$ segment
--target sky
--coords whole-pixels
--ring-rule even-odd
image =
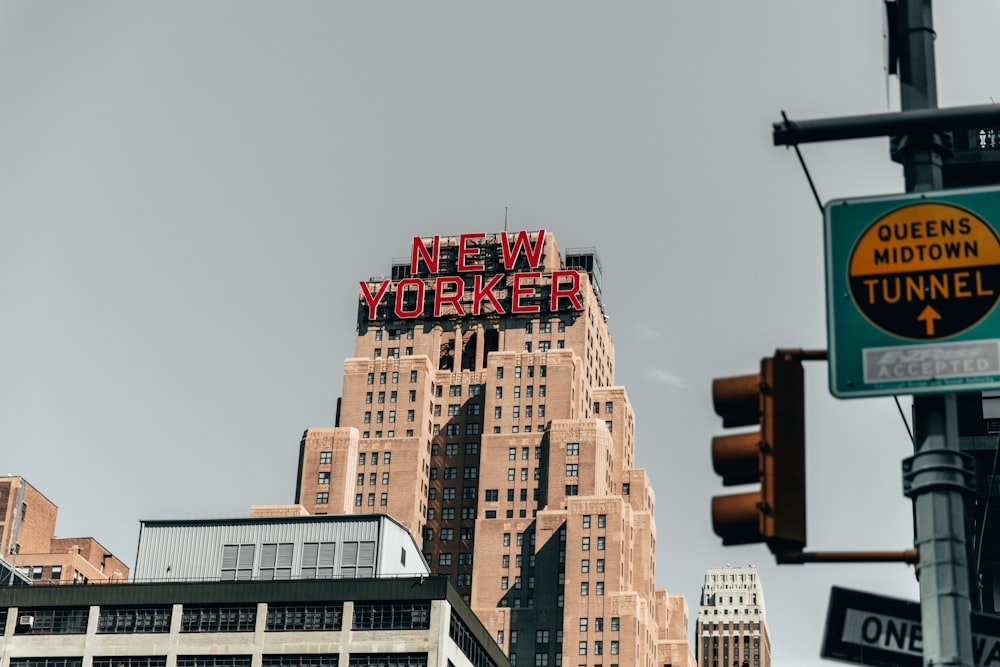
[[[333,426],[345,358],[352,356],[358,280],[387,273],[393,259],[407,256],[413,236],[502,231],[506,206],[509,230],[549,230],[562,248],[596,247],[604,268],[603,297],[616,350],[616,384],[625,387],[636,411],[637,465],[648,470],[656,493],[657,585],[686,596],[693,620],[705,568],[754,563],[762,573],[775,665],[818,665],[831,585],[916,600],[914,570],[904,564],[775,566],[765,546],[723,547],[710,528],[709,498],[726,490],[711,469],[710,438],[723,432],[711,404],[711,378],[755,372],[760,358],[780,347],[826,348],[822,216],[793,151],[772,146],[771,129],[783,110],[794,120],[898,110],[898,80],[885,74],[882,3],[871,0],[532,2],[149,2],[0,0],[0,474],[22,475],[59,506],[59,536],[92,536],[133,565],[140,520],[246,516],[251,505],[293,502],[299,437],[306,428]],[[905,425],[892,398],[835,399],[828,393],[825,363],[809,362],[807,374],[808,550],[901,550],[912,546],[911,506],[902,494],[901,460],[913,453]],[[1000,61],[1000,5],[992,0],[949,0],[934,7],[939,105],[989,104],[1000,92],[991,65]],[[803,154],[822,200],[903,192],[901,169],[889,159],[887,139],[804,145]]]

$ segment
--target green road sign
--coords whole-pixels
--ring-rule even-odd
[[[829,201],[825,208],[826,287],[831,394],[842,398],[1000,388],[1000,315],[996,308],[1000,294],[1000,188],[992,187]]]

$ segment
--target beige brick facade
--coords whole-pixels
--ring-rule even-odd
[[[598,295],[599,263],[593,251],[567,253],[564,261],[551,234],[476,235],[415,241],[414,257],[432,260],[393,265],[391,279],[364,282],[354,357],[346,360],[338,426],[306,430],[300,445],[298,502],[314,513],[387,512],[412,530],[435,573],[447,574],[514,662],[522,665],[681,666],[694,665],[687,639],[687,607],[682,597],[669,595],[655,585],[656,540],[653,493],[644,471],[634,468],[634,415],[625,389],[614,385],[614,350]],[[526,253],[508,262],[504,258],[519,236]],[[579,310],[568,295],[578,283]],[[424,304],[418,317],[399,317]],[[479,287],[494,284],[492,300]]]

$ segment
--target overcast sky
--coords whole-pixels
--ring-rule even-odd
[[[793,151],[771,146],[771,127],[783,111],[799,119],[897,110],[897,81],[884,75],[882,3],[874,0],[531,2],[61,2],[0,0],[0,474],[23,475],[59,506],[59,536],[92,535],[132,565],[140,520],[246,516],[250,505],[293,501],[299,438],[304,428],[332,426],[345,358],[352,356],[358,280],[385,273],[417,235],[502,231],[505,205],[511,230],[550,230],[562,248],[594,246],[604,265],[603,293],[617,356],[616,383],[626,388],[637,413],[637,464],[649,471],[657,497],[658,585],[686,596],[693,619],[705,567],[754,563],[761,569],[776,665],[817,665],[831,584],[916,600],[914,571],[904,564],[776,566],[763,545],[724,549],[710,528],[709,497],[724,490],[711,469],[709,442],[721,429],[709,397],[712,377],[755,372],[758,360],[778,347],[826,348],[822,218]],[[913,452],[903,423],[891,398],[838,401],[827,393],[825,364],[808,364],[809,550],[901,550],[912,546],[910,502],[902,496],[900,461]],[[935,7],[940,105],[988,104],[998,94],[1000,5],[995,0],[950,0]],[[822,199],[902,192],[902,176],[883,139],[803,147]]]

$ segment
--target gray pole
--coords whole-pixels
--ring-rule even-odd
[[[913,499],[917,547],[919,552],[919,576],[923,644],[924,667],[973,667],[970,596],[963,495],[969,491],[970,469],[959,449],[957,398],[955,394],[914,396],[915,455],[904,461],[904,493]],[[937,108],[931,0],[897,0],[899,20],[896,26],[900,57],[899,70],[901,105],[903,111]],[[897,155],[903,164],[907,192],[939,189],[943,186],[941,145],[938,134],[909,134],[896,142]]]

